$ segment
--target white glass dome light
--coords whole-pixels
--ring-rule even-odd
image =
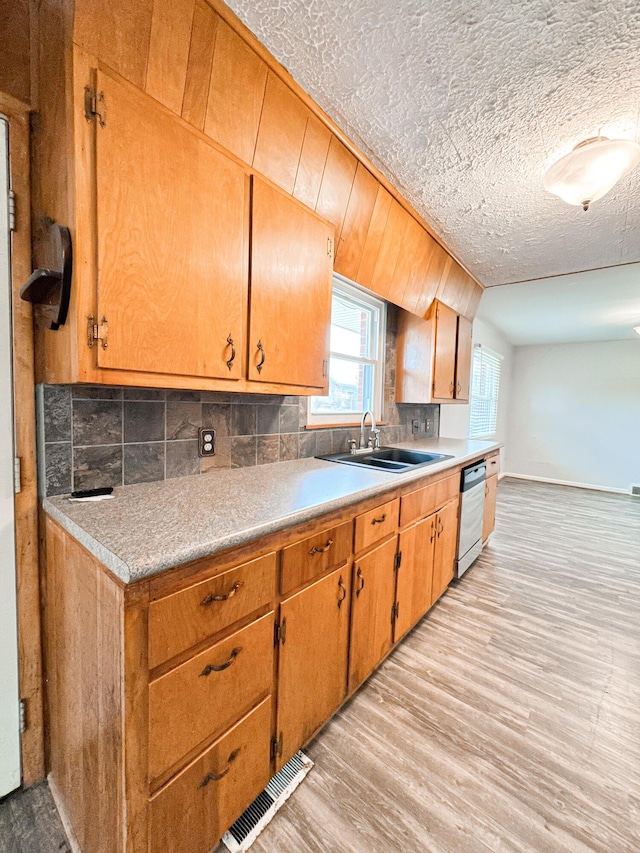
[[[640,161],[640,144],[634,141],[621,139],[611,140],[605,137],[594,137],[579,143],[574,149],[551,166],[544,176],[544,186],[546,190],[556,195],[569,204],[583,207],[586,212],[591,203],[605,196],[620,179],[633,169]]]

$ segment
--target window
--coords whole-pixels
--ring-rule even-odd
[[[310,397],[308,412],[308,425],[356,423],[364,411],[372,410],[377,421],[381,420],[384,376],[385,323],[386,315],[384,302],[334,275],[330,337],[329,396]]]
[[[498,402],[502,356],[480,345],[474,345],[473,354],[470,409],[469,438],[487,438],[492,437],[496,434]]]

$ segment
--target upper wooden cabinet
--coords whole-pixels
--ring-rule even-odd
[[[324,387],[327,382],[333,251],[333,229],[331,225],[290,197],[254,176],[253,183],[249,356],[249,378],[258,382]]]
[[[107,319],[108,337],[95,348],[100,368],[234,379],[242,377],[242,355],[244,351],[243,307],[247,291],[245,252],[245,176],[242,168],[158,107],[149,97],[99,71],[96,84],[108,107],[108,120],[96,124],[97,314]]]
[[[399,319],[396,401],[401,403],[458,402],[468,402],[471,362],[471,344],[472,324],[436,299],[426,321],[408,312],[401,312]]]

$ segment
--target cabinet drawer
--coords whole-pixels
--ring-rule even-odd
[[[274,614],[270,613],[223,640],[152,682],[149,687],[149,773],[151,780],[157,780],[181,759],[207,739],[219,735],[235,722],[270,691],[273,677],[273,636]]]
[[[358,553],[372,544],[384,538],[394,532],[398,526],[399,499],[397,498],[356,517],[355,524],[355,552]]]
[[[150,853],[208,853],[216,844],[221,836],[263,789],[270,776],[271,697],[270,696],[190,764],[150,800]]]
[[[149,609],[149,665],[151,669],[271,602],[276,594],[276,553],[270,553],[207,580],[151,603]]]
[[[460,486],[460,473],[450,476],[431,483],[424,487],[409,493],[401,498],[400,521],[400,528],[421,518],[431,514],[459,494]]]
[[[327,529],[313,536],[289,546],[283,550],[282,561],[281,591],[284,595],[305,583],[332,569],[340,567],[347,561],[351,551],[353,525],[351,520],[338,526]]]
[[[500,455],[499,453],[486,459],[486,464],[487,468],[486,473],[487,478],[498,474],[500,470]]]

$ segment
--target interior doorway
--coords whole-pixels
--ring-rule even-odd
[[[21,780],[17,621],[14,485],[14,421],[13,406],[10,235],[9,193],[10,189],[9,150],[9,124],[0,116],[0,797],[19,787]]]

